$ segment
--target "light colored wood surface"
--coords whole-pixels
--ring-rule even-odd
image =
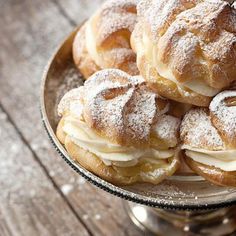
[[[103,1],[99,0],[70,0],[66,1],[58,0],[23,0],[19,1],[13,0],[0,0],[0,12],[1,16],[0,27],[1,38],[0,43],[0,165],[0,236],[11,235],[90,235],[142,235],[130,221],[124,212],[121,200],[95,187],[88,183],[71,169],[57,154],[50,143],[42,125],[39,110],[39,96],[40,80],[44,67],[55,48],[73,29],[75,25],[83,21]]]

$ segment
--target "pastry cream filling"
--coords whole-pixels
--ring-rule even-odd
[[[201,81],[197,81],[191,80],[185,83],[179,83],[176,78],[172,72],[168,67],[168,66],[161,61],[158,56],[158,43],[157,45],[153,44],[149,38],[149,37],[144,31],[142,37],[142,41],[140,44],[142,48],[141,50],[145,53],[144,54],[149,61],[150,62],[151,62],[153,67],[155,67],[160,76],[173,82],[177,85],[180,91],[185,88],[187,88],[195,92],[204,96],[208,96],[211,97],[215,95],[219,92],[219,90],[211,87],[209,86],[205,83]]]
[[[195,161],[209,166],[213,166],[217,168],[219,168],[225,171],[236,171],[236,150],[225,150],[213,151],[204,149],[196,148],[191,147],[187,145],[183,145],[181,149],[186,149],[186,155],[193,159]]]
[[[96,36],[93,29],[94,28],[94,24],[96,24],[96,14],[95,14],[87,21],[86,26],[86,32],[85,30],[86,38],[86,47],[88,52],[92,58],[98,66],[102,67],[99,62],[100,60],[99,54],[96,47]]]
[[[136,165],[139,159],[148,159],[148,162],[151,158],[155,162],[163,162],[164,160],[174,156],[175,152],[173,149],[163,150],[157,150],[153,148],[140,149],[133,147],[128,147],[117,144],[112,143],[102,137],[98,135],[90,128],[89,128],[85,122],[76,118],[70,116],[65,118],[65,122],[63,127],[63,131],[70,137],[73,142],[82,148],[89,151],[89,152],[93,153],[101,159],[107,166],[112,164],[118,166],[124,166],[122,167],[132,166]]]

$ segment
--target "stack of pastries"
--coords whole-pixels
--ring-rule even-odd
[[[235,89],[236,79],[236,9],[224,0],[108,0],[78,30],[73,43],[73,58],[76,66],[85,79],[84,85],[66,93],[58,105],[58,113],[61,117],[57,130],[57,136],[71,157],[85,168],[108,181],[119,185],[132,184],[138,182],[157,184],[176,172],[191,171],[218,185],[236,186],[236,93]]]

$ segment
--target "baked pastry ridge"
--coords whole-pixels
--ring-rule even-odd
[[[113,68],[120,69],[132,75],[136,75],[139,74],[136,64],[136,56],[130,45],[130,36],[136,22],[136,5],[139,0],[107,0],[95,14],[91,16],[79,30],[75,38],[73,45],[73,52],[74,62],[86,79],[87,78],[100,69]]]
[[[215,96],[210,104],[209,109],[205,108],[196,108],[189,111],[185,116],[181,124],[180,132],[181,140],[183,144],[182,149],[185,149],[186,160],[190,167],[197,173],[210,181],[220,185],[236,186],[236,91],[231,91],[224,91]]]
[[[126,73],[116,69],[106,69],[96,73],[87,80],[83,86],[72,90],[65,94],[58,106],[58,113],[62,117],[57,129],[57,136],[64,145],[71,157],[79,162],[82,166],[103,178],[113,183],[120,184],[130,184],[136,182],[147,182],[157,184],[165,178],[173,174],[179,165],[179,151],[177,147],[178,141],[178,131],[180,123],[179,119],[167,114],[169,108],[167,100],[162,98],[148,88],[142,77],[138,76],[131,76]]]
[[[141,0],[137,7],[138,21],[131,36],[131,45],[137,55],[137,64],[141,74],[160,95],[180,102],[193,104],[199,106],[208,106],[212,97],[229,86],[236,78],[236,10],[225,1],[219,0],[214,1],[208,0],[175,0],[162,0],[158,1],[150,0]]]

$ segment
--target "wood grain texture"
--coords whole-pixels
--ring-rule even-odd
[[[1,145],[0,152],[0,165],[1,169],[0,174],[0,184],[1,188],[0,195],[0,235],[14,235],[18,236],[29,235],[77,235],[77,228],[79,227],[81,231],[81,235],[89,235],[86,229],[77,219],[61,196],[55,188],[35,159],[33,154],[25,144],[8,119],[7,115],[0,109],[0,141]]]
[[[82,22],[102,1],[87,1],[69,0],[67,5],[65,5],[67,1],[45,0],[23,1],[11,0],[5,1],[1,0],[1,10],[0,33],[5,36],[0,39],[0,102],[5,111],[8,113],[15,126],[15,130],[25,141],[31,150],[31,154],[24,155],[30,160],[34,156],[37,160],[39,165],[34,166],[29,162],[23,162],[34,169],[44,169],[48,174],[54,186],[63,196],[61,203],[57,202],[51,202],[50,197],[50,192],[55,190],[44,189],[41,185],[44,180],[40,178],[33,184],[38,186],[35,192],[35,197],[43,190],[44,196],[39,197],[42,203],[42,207],[38,209],[32,220],[26,220],[31,224],[39,228],[37,221],[41,219],[46,224],[48,220],[52,224],[57,224],[71,235],[81,232],[76,235],[87,235],[83,223],[93,235],[142,235],[131,222],[126,215],[123,209],[121,200],[89,184],[64,163],[52,147],[42,126],[39,110],[38,97],[40,86],[40,79],[44,68],[50,56],[57,45],[61,43],[62,39],[74,28],[74,24]],[[68,212],[68,222],[72,217],[72,224],[70,229],[68,229],[67,220],[52,210],[52,218],[44,217],[46,209],[43,204],[47,205],[47,199],[52,205],[50,209],[58,208],[62,212]],[[13,214],[18,225],[22,228],[26,227],[19,215],[15,214],[13,210],[15,206],[12,202],[2,204],[5,209],[9,207],[11,214]],[[34,204],[34,196],[28,203],[28,198],[23,196],[21,200],[25,203],[21,205],[22,211],[27,211],[29,204]],[[42,226],[41,231],[29,231],[24,235],[57,235],[50,231],[46,234]],[[11,235],[11,230],[4,226],[4,232],[0,222],[0,230],[6,235]],[[0,218],[7,220],[6,212],[0,211]],[[30,184],[27,189],[32,189]],[[9,192],[4,186],[5,192]],[[77,223],[74,222],[76,217]],[[23,165],[19,162],[19,166]]]

